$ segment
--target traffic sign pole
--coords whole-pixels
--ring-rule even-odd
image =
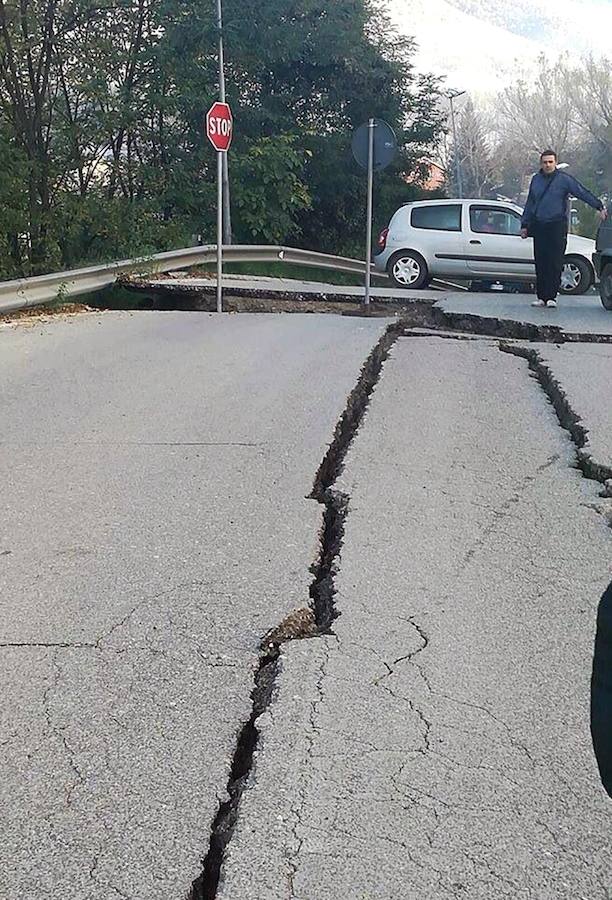
[[[375,172],[380,172],[390,165],[397,153],[397,139],[393,130],[389,124],[381,119],[372,118],[358,127],[353,134],[352,145],[353,156],[360,167],[367,170],[367,212],[366,257],[366,279],[364,301],[364,306],[368,307],[370,303],[371,287],[372,255],[373,195],[373,177]]]
[[[223,200],[224,218],[223,222],[224,232],[224,244],[231,244],[232,240],[230,197],[230,193],[228,163],[228,158],[225,154],[222,159],[223,173]],[[223,24],[222,5],[221,0],[217,0],[217,23],[219,38],[219,98],[222,103],[226,103],[225,68],[224,53]]]
[[[233,131],[233,119],[229,106],[223,102],[215,102],[206,115],[206,133],[217,153],[217,312],[223,312],[222,280],[223,262],[224,193],[224,170],[226,166],[226,156],[232,141]]]
[[[223,270],[222,254],[223,236],[223,154],[221,151],[217,151],[217,290],[216,294],[217,300],[217,312],[222,314],[223,310],[222,276]]]
[[[374,132],[376,125],[375,119],[371,118],[368,123],[368,172],[367,195],[367,216],[366,251],[366,277],[364,303],[366,307],[370,305],[371,281],[372,230],[373,222],[373,180],[374,158]]]

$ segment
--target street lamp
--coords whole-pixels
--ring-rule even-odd
[[[456,124],[454,108],[454,101],[465,94],[467,91],[458,91],[450,89],[446,95],[450,103],[451,120],[453,135],[453,140],[455,160],[455,165],[457,189],[459,198],[463,198],[463,190],[461,172],[461,168],[459,158],[457,136]]]
[[[228,161],[228,153],[222,153],[222,183],[223,205],[223,243],[227,245],[231,245],[232,237]],[[217,21],[219,48],[218,52],[219,66],[219,101],[225,104],[226,98],[223,31],[222,0],[216,0],[217,12]]]

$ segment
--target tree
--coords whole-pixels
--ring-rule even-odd
[[[21,273],[23,257],[28,255],[25,240],[28,228],[28,164],[26,158],[9,132],[0,126],[0,158],[2,162],[0,169],[0,208],[2,215],[0,230],[0,278],[15,277]]]
[[[310,202],[295,212],[293,239],[306,247],[347,252],[363,252],[363,223],[365,215],[364,176],[352,159],[350,146],[353,130],[372,115],[387,119],[397,131],[401,149],[398,165],[377,179],[378,198],[386,197],[385,184],[394,183],[396,195],[415,192],[404,184],[405,173],[413,170],[424,149],[437,139],[443,124],[435,101],[440,89],[433,79],[416,77],[412,70],[413,42],[398,36],[379,6],[360,0],[337,0],[332,4],[318,0],[224,0],[229,67],[228,89],[239,118],[238,150],[255,134],[286,137],[292,147],[305,151],[303,175]],[[239,235],[242,229],[238,217],[236,227]]]
[[[457,144],[452,150],[450,165],[450,171],[455,172],[456,162],[460,166],[464,196],[478,198],[486,198],[499,181],[494,154],[481,113],[477,111],[471,98],[457,116]]]
[[[592,57],[588,57],[582,66],[572,71],[569,81],[571,98],[574,109],[574,119],[585,134],[586,139],[581,154],[583,167],[590,173],[594,190],[598,193],[606,192],[610,197],[612,186],[612,76],[610,70],[612,63],[607,59],[597,61]]]
[[[138,255],[186,243],[193,232],[213,235],[215,159],[203,136],[203,113],[217,95],[216,26],[214,4],[197,0],[0,0],[0,138],[11,151],[10,175],[16,207],[0,249],[12,267],[25,273],[120,256]],[[289,240],[309,246],[344,250],[362,239],[363,178],[349,155],[352,130],[372,114],[385,118],[398,130],[401,152],[397,165],[376,180],[385,203],[414,189],[404,179],[442,130],[442,118],[436,106],[438,87],[433,79],[415,76],[412,70],[413,43],[397,36],[375,2],[368,0],[224,0],[228,93],[237,125],[231,157],[237,240]]]
[[[61,0],[24,0],[18,4],[0,0],[0,102],[4,116],[4,128],[10,127],[11,138],[17,148],[22,151],[28,163],[28,193],[31,254],[34,270],[43,265],[49,253],[47,238],[51,213],[51,195],[54,170],[50,152],[52,134],[50,126],[56,93],[52,75],[52,67],[58,35],[69,27],[67,5]]]
[[[512,143],[519,152],[532,158],[548,147],[555,149],[561,159],[572,152],[579,140],[580,128],[576,125],[573,113],[573,103],[569,86],[569,74],[567,66],[561,61],[551,64],[543,55],[539,60],[538,67],[531,80],[522,79],[501,93],[498,99],[497,129],[502,143]]]

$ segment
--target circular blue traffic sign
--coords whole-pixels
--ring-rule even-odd
[[[380,171],[389,166],[397,154],[397,139],[395,133],[389,124],[381,119],[374,119],[373,164],[374,171]],[[366,122],[357,128],[353,136],[352,145],[352,151],[355,159],[360,166],[367,170],[368,166],[369,124]]]

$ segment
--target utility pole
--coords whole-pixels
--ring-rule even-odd
[[[223,204],[223,243],[226,245],[232,245],[232,235],[229,178],[228,163],[228,153],[222,153],[222,182]],[[221,103],[226,103],[226,96],[224,54],[223,31],[222,0],[216,0],[217,4],[217,21],[219,45],[218,57],[219,59],[219,99]]]
[[[449,100],[450,104],[451,122],[453,134],[453,142],[455,162],[455,170],[457,190],[459,198],[463,198],[463,190],[461,168],[459,157],[457,135],[456,122],[454,108],[454,101],[465,94],[467,91],[458,91],[450,90],[446,95]]]

